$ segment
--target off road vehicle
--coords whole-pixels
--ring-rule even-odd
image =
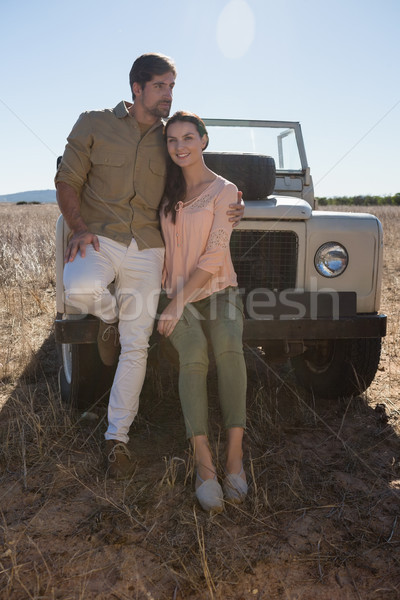
[[[317,397],[333,398],[354,396],[366,390],[374,378],[379,364],[382,340],[386,332],[386,316],[379,313],[382,271],[383,237],[380,221],[371,214],[318,210],[300,124],[296,122],[247,120],[205,119],[210,138],[209,151],[205,153],[205,161],[211,169],[235,183],[242,192],[245,203],[244,217],[232,233],[231,252],[245,306],[244,345],[257,351],[269,363],[290,361],[297,383]],[[71,314],[65,307],[62,281],[63,259],[68,229],[61,215],[57,223],[57,315],[55,323],[55,333],[60,355],[60,387],[63,398],[83,409],[95,404],[109,389],[114,370],[101,364],[97,348],[98,321],[94,316]]]

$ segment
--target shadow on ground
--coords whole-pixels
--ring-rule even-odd
[[[106,479],[102,459],[102,441],[105,428],[104,406],[94,420],[84,420],[59,400],[54,338],[50,335],[12,389],[1,415],[1,494],[2,522],[0,591],[1,598],[111,598],[204,599],[291,598],[336,600],[346,598],[397,599],[400,593],[399,532],[400,447],[397,423],[382,403],[371,401],[367,395],[350,400],[326,401],[304,396],[296,387],[289,367],[273,368],[248,350],[248,423],[245,446],[245,467],[250,483],[248,499],[242,506],[227,505],[221,515],[210,518],[194,503],[191,453],[185,440],[177,390],[176,372],[166,363],[149,367],[130,446],[138,462],[132,481],[116,483]],[[220,427],[215,368],[211,368],[209,380],[211,443],[221,475],[225,437]]]

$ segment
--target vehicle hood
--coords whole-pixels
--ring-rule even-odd
[[[312,209],[308,203],[302,199],[289,196],[271,196],[264,200],[250,201],[245,201],[244,220],[258,219],[300,220],[307,220],[311,217]]]

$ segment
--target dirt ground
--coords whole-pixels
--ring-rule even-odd
[[[368,391],[357,398],[332,401],[312,399],[297,387],[290,366],[266,364],[259,352],[246,348],[248,375],[248,426],[245,442],[245,467],[250,483],[248,498],[242,506],[227,505],[222,514],[209,518],[194,501],[192,457],[185,438],[177,391],[176,373],[168,363],[150,364],[142,395],[139,415],[132,429],[130,447],[138,462],[132,482],[118,484],[104,477],[102,443],[105,426],[105,407],[98,405],[86,419],[61,403],[58,390],[58,369],[53,330],[55,299],[53,230],[57,212],[56,206],[0,207],[0,475],[0,599],[123,600],[127,599],[182,600],[316,600],[394,600],[400,598],[400,431],[399,290],[400,259],[397,240],[400,221],[399,208],[368,209],[379,217],[386,233],[382,309],[388,316],[388,331],[377,376]],[[221,430],[214,367],[209,377],[211,438],[219,469],[223,466],[224,435]]]

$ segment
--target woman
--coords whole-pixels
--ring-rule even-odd
[[[237,197],[237,187],[205,167],[202,153],[208,144],[208,136],[203,122],[196,115],[180,111],[174,114],[166,124],[164,133],[170,158],[165,195],[161,208],[161,225],[166,247],[166,253],[163,277],[163,287],[166,293],[162,302],[158,331],[168,338],[179,354],[179,391],[187,435],[193,446],[195,463],[197,467],[196,495],[204,510],[219,512],[223,509],[223,496],[231,502],[242,502],[247,493],[247,484],[242,462],[242,443],[246,414],[246,370],[242,347],[243,309],[237,286],[237,280],[230,257],[229,242],[232,229],[227,210]],[[208,441],[208,407],[207,392],[208,348],[207,335],[211,340],[217,368],[219,396],[224,424],[227,434],[227,446],[225,472],[222,488],[218,482],[215,468]]]

